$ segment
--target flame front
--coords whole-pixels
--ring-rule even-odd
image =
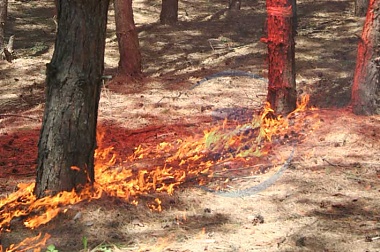
[[[60,193],[54,196],[37,199],[33,194],[34,183],[18,185],[19,190],[0,200],[0,226],[2,231],[9,229],[11,220],[20,216],[29,216],[24,225],[29,228],[35,228],[48,222],[66,209],[67,205],[75,204],[84,200],[98,199],[104,194],[124,199],[132,204],[138,204],[139,196],[145,195],[156,192],[172,194],[177,186],[187,181],[194,181],[200,184],[207,183],[212,178],[214,168],[223,162],[232,161],[247,165],[257,161],[257,158],[268,153],[274,137],[289,134],[289,122],[292,121],[292,129],[302,129],[302,119],[297,119],[297,114],[307,108],[308,96],[299,101],[298,108],[285,118],[281,117],[273,118],[267,117],[272,111],[268,103],[259,116],[254,116],[251,122],[231,128],[226,121],[221,125],[209,130],[205,130],[203,136],[195,136],[170,142],[163,142],[154,147],[145,148],[138,146],[132,155],[122,158],[117,155],[112,147],[100,148],[95,151],[95,183],[93,187],[86,187],[78,194],[73,191]],[[161,200],[157,198],[148,205],[153,211],[162,211]],[[152,162],[144,162],[148,160],[154,160],[156,167],[150,167]],[[100,146],[104,134],[98,134]],[[77,166],[71,169],[79,169]]]
[[[13,244],[8,247],[10,248],[5,249],[4,252],[9,252],[26,251],[30,251],[39,252],[41,247],[45,245],[47,240],[50,238],[50,234],[46,234],[42,237],[41,233],[35,237],[29,238],[24,239],[23,241],[17,244]],[[0,252],[3,252],[3,249],[0,244]]]

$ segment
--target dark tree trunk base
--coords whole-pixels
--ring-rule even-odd
[[[55,46],[55,50],[51,62],[47,65],[46,94],[46,102],[43,122],[38,149],[38,159],[36,185],[34,192],[38,198],[48,195],[53,195],[61,191],[79,190],[84,186],[94,183],[94,151],[96,147],[96,131],[98,106],[103,68],[108,0],[57,0],[58,22],[59,26]]]
[[[161,24],[167,24],[171,25],[177,23],[178,21],[178,0],[162,0],[162,7],[160,15],[160,20]]]

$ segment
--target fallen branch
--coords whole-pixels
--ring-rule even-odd
[[[367,236],[365,239],[366,242],[371,242],[376,240],[380,240],[380,236],[372,236],[374,237]]]
[[[0,117],[19,117],[29,119],[31,120],[42,121],[38,118],[32,117],[23,115],[11,114],[0,114]]]
[[[347,165],[343,166],[345,165],[337,164],[333,163],[328,160],[324,158],[322,158],[322,162],[323,161],[327,163],[332,166],[337,167],[347,167]]]

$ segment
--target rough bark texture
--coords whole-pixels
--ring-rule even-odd
[[[295,33],[294,28],[294,20],[292,4],[296,5],[294,0],[267,0],[267,13],[268,11],[267,24],[268,36],[266,41],[268,49],[269,65],[268,77],[269,81],[267,100],[270,103],[276,114],[287,114],[295,109],[296,105],[296,93],[295,70],[295,46],[294,37]]]
[[[355,15],[358,16],[365,16],[368,8],[369,2],[369,0],[355,0]]]
[[[57,0],[58,29],[54,52],[51,62],[47,65],[46,94],[46,100],[44,116],[38,148],[38,161],[35,194],[40,197],[67,190],[79,189],[86,184],[91,184],[94,180],[94,151],[96,147],[96,131],[98,106],[103,68],[108,0]]]
[[[3,56],[3,49],[5,46],[5,28],[7,16],[7,10],[8,0],[0,0],[0,60]]]
[[[357,61],[352,90],[352,99],[353,113],[358,114],[365,115],[380,114],[380,0],[370,0],[370,2],[361,38],[358,47]]]
[[[118,42],[120,58],[119,62],[118,71],[119,75],[136,77],[141,75],[141,55],[140,51],[138,35],[134,21],[133,14],[132,4],[132,0],[114,0],[116,31]]]
[[[161,24],[173,24],[177,23],[178,19],[178,0],[162,0],[162,7],[160,15],[160,20]]]

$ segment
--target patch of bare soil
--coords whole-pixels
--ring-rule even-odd
[[[353,1],[321,1],[299,0],[298,4],[299,24],[297,40],[297,74],[298,92],[311,94],[310,104],[320,109],[299,113],[303,121],[302,128],[273,142],[269,155],[262,158],[245,173],[232,161],[219,172],[219,178],[206,185],[209,190],[220,181],[231,194],[218,194],[199,186],[191,181],[177,187],[173,195],[158,193],[141,197],[137,206],[117,198],[104,195],[100,199],[65,207],[66,211],[47,224],[32,230],[23,227],[24,216],[11,221],[11,232],[1,232],[2,250],[27,238],[48,233],[50,237],[42,250],[49,244],[54,244],[59,251],[237,251],[380,251],[380,204],[378,198],[380,190],[380,116],[365,117],[355,116],[347,109],[356,56],[357,36],[361,30],[363,20],[353,17]],[[227,3],[220,0],[180,1],[179,24],[175,26],[165,26],[158,24],[160,1],[134,1],[135,18],[138,28],[146,78],[138,83],[125,83],[121,80],[104,82],[99,113],[99,130],[105,134],[99,148],[113,147],[120,167],[136,147],[153,148],[163,142],[172,143],[202,135],[203,131],[222,124],[225,117],[232,124],[243,124],[262,110],[266,93],[266,46],[260,42],[265,20],[265,1],[244,1],[240,11],[230,12],[225,10]],[[19,182],[33,182],[39,130],[43,111],[45,65],[52,55],[55,27],[53,20],[54,10],[52,1],[9,1],[9,19],[7,33],[16,35],[15,48],[17,58],[11,64],[0,62],[0,190],[3,197],[15,191]],[[118,59],[113,13],[110,9],[106,56],[106,74],[114,75]],[[248,195],[239,193],[272,177],[282,168],[283,174],[270,187]],[[224,76],[205,80],[207,76],[226,70],[236,70],[252,73],[252,76]],[[160,160],[153,158],[134,165],[134,169],[154,168]],[[158,196],[161,200],[162,212],[152,211],[148,207]]]

